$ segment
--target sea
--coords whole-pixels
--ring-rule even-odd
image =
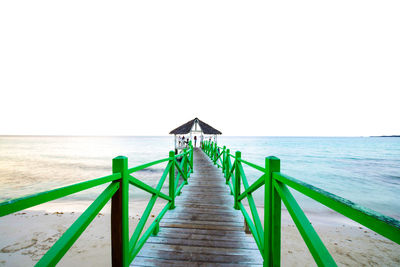
[[[352,201],[360,205],[396,219],[400,219],[400,137],[394,137],[238,137],[218,136],[218,145],[228,147],[232,153],[241,151],[243,159],[261,166],[265,166],[265,156],[275,156],[281,159],[281,172],[300,180]],[[29,195],[104,176],[111,174],[112,160],[115,156],[123,155],[128,157],[129,167],[168,157],[168,152],[174,149],[174,138],[169,136],[98,137],[57,136],[0,136],[0,202]],[[156,185],[166,165],[163,163],[133,174],[137,178],[152,186]],[[315,201],[295,191],[291,190],[302,209],[307,212],[322,213],[331,211]],[[63,201],[93,201],[105,187],[105,185],[62,198]],[[130,202],[141,201],[149,197],[147,193],[135,188],[130,189]],[[262,175],[259,171],[245,166],[244,169],[250,184]],[[263,205],[263,189],[259,188],[254,195],[257,204]],[[169,192],[164,187],[163,192]]]

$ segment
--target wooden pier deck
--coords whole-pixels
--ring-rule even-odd
[[[233,209],[233,199],[222,173],[200,149],[194,148],[194,172],[189,179],[189,184],[183,188],[182,195],[176,198],[176,209],[168,211],[161,221],[159,235],[150,237],[130,266],[251,266],[261,266],[263,261],[252,236],[244,234],[244,219],[240,211]]]

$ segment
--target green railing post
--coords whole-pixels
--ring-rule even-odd
[[[171,165],[169,172],[169,195],[171,198],[171,205],[169,209],[174,209],[175,207],[175,153],[174,151],[170,151],[169,154],[170,160],[168,161],[172,164]]]
[[[222,157],[222,171],[225,175],[225,162],[226,154],[225,156],[226,152],[225,154],[226,150],[226,146],[223,146]]]
[[[235,156],[236,160],[235,171],[235,175],[234,194],[234,209],[239,210],[239,203],[238,198],[240,194],[240,186],[241,188],[240,179],[240,171],[239,164],[241,164],[239,160],[241,157],[241,153],[240,151],[236,151]]]
[[[188,182],[187,183],[188,171],[188,155],[186,147],[183,151],[184,152],[183,161],[183,169],[184,179],[184,183],[187,184]]]
[[[128,177],[129,175],[127,171],[128,167],[128,157],[120,156],[113,159],[112,164],[112,169],[113,173],[121,173],[121,179],[119,180],[120,186],[116,193],[112,196],[111,213],[111,236],[112,258],[112,266],[122,266],[124,267],[129,266],[129,212],[128,206],[129,198],[129,184]]]
[[[265,180],[264,207],[264,261],[263,266],[280,266],[280,260],[281,252],[280,254],[281,242],[281,200],[276,190],[273,186],[272,177],[272,172],[280,172],[280,159],[272,156],[270,157],[266,157],[265,162],[265,167],[266,171]]]
[[[190,160],[191,172],[192,174],[194,172],[193,159],[193,146],[191,146],[190,156]]]
[[[216,143],[214,143],[214,154],[213,152],[214,158],[213,156],[214,165],[218,164],[217,163],[218,152],[218,148]]]
[[[215,147],[215,143],[211,142],[211,148],[210,146],[211,154],[211,159],[214,160]]]
[[[226,184],[230,183],[229,182],[229,180],[230,176],[229,178],[230,170],[229,162],[230,156],[230,149],[227,149],[226,152],[226,163],[225,163],[226,165],[225,170],[226,168],[225,176],[226,180]]]

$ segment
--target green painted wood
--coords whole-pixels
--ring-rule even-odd
[[[130,175],[129,176],[129,183],[149,193],[159,196],[164,199],[168,201],[172,200],[171,199],[170,197],[159,191],[148,185],[136,178]]]
[[[124,267],[129,265],[129,220],[129,210],[128,206],[129,202],[129,185],[128,162],[127,157],[120,156],[113,159],[112,164],[112,169],[113,173],[121,173],[121,179],[119,180],[120,186],[112,200],[111,215],[111,228],[112,262],[113,266],[122,266]]]
[[[158,160],[148,163],[141,165],[128,169],[128,174],[145,169],[154,165],[160,164],[161,163],[166,162],[170,160],[170,158],[163,158],[165,159]]]
[[[156,227],[159,227],[159,224],[161,220],[167,211],[171,209],[170,207],[172,202],[170,202],[166,204],[166,205],[146,231],[137,243],[135,247],[131,247],[129,255],[130,255],[129,259],[129,263],[131,263],[140,250],[151,235]]]
[[[181,165],[180,167],[176,161],[175,164],[175,168],[177,169],[178,173],[178,174],[175,179],[175,189],[178,185],[179,183],[179,179],[181,175],[184,180],[186,179],[186,178],[184,173],[182,169],[183,167],[183,163],[185,160],[183,157],[181,164]]]
[[[189,172],[193,173],[194,172],[193,163],[193,149],[194,151],[193,145],[191,145],[190,154],[190,159],[189,163],[190,161],[190,165],[191,171]]]
[[[226,180],[226,184],[228,184],[230,180],[231,176],[231,172],[232,164],[229,154],[230,153],[230,149],[227,149],[227,153],[226,151],[227,157],[227,167],[225,175]]]
[[[234,186],[233,184],[234,190],[234,209],[238,210],[239,208],[239,203],[238,198],[240,194],[241,185],[240,180],[241,180],[240,173],[240,166],[239,168],[240,161],[237,159],[240,159],[241,155],[241,153],[240,151],[236,151],[235,155],[236,161],[235,169],[235,173]]]
[[[243,163],[249,166],[262,172],[265,173],[266,170],[264,170],[266,169],[262,167],[250,162],[246,161],[242,159],[240,159],[241,163]]]
[[[172,209],[176,208],[175,207],[175,163],[174,165],[175,157],[175,152],[170,150],[169,155],[171,166],[169,172],[169,195],[171,199],[169,208]]]
[[[265,184],[265,219],[266,224],[264,230],[264,266],[280,266],[281,224],[281,196],[273,184],[278,181],[285,185],[287,185],[307,196],[361,224],[395,242],[400,244],[400,221],[396,220],[360,206],[352,202],[300,181],[296,179],[280,173],[280,162],[278,158],[272,157],[266,158],[266,165],[265,169],[261,167],[230,154],[227,148],[227,159],[225,164],[230,167],[223,171],[226,180],[231,192],[235,193],[236,185],[237,167],[239,166],[241,173],[240,175],[246,191],[238,196],[234,196],[234,202],[242,200],[260,187]],[[247,180],[240,162],[261,171],[267,172],[250,186],[246,185]],[[330,265],[329,257],[322,258],[320,264]],[[252,223],[250,216],[244,212],[246,222]],[[229,165],[230,157],[235,159],[233,165]],[[236,178],[232,180],[232,185],[228,182],[233,174]],[[210,158],[213,159],[214,154],[210,153]],[[255,232],[256,224],[251,230]],[[297,211],[295,215],[302,216],[297,214],[301,211]],[[322,252],[318,251],[317,254]]]
[[[248,213],[244,207],[242,203],[239,203],[239,206],[242,213],[250,229],[251,233],[253,236],[258,248],[261,253],[262,256],[263,254],[263,246],[262,248],[263,243],[260,239],[259,233],[258,232],[255,226]]]
[[[257,232],[258,237],[261,243],[264,243],[264,234],[260,218],[252,195],[248,193],[247,197],[252,216]],[[249,187],[247,179],[240,161],[239,159],[238,163],[240,174],[245,189],[246,191]]]
[[[400,245],[400,221],[361,206],[353,202],[330,193],[326,191],[281,173],[274,173],[273,178],[282,183],[283,183],[309,197],[330,208],[355,221],[374,231]]]
[[[240,201],[246,197],[247,195],[251,194],[255,191],[260,187],[264,185],[265,181],[264,173],[260,178],[259,178],[250,186],[238,197],[239,202]]]
[[[129,243],[129,247],[135,247],[135,246],[146,223],[152,210],[157,199],[157,195],[153,195],[147,205],[145,210],[140,218],[138,225],[137,225],[131,238]]]
[[[60,238],[47,252],[38,262],[35,266],[55,266],[65,254],[91,222],[117,190],[119,189],[119,182],[112,182],[100,195],[85,211],[66,231]]]
[[[40,204],[64,197],[87,189],[110,182],[114,181],[121,178],[120,174],[115,174],[107,176],[75,184],[44,192],[6,201],[0,203],[0,217],[23,210]]]
[[[183,176],[185,181],[183,182],[187,183],[188,171],[188,163],[187,150],[185,147],[184,152],[185,154],[183,160],[183,166],[182,170],[184,175]]]
[[[274,186],[282,199],[295,224],[313,257],[318,266],[337,266],[334,260],[314,229],[304,213],[290,192],[284,184],[280,182],[275,180],[274,182]]]
[[[181,183],[181,184],[177,189],[175,193],[175,197],[181,194],[181,192],[183,188],[186,184],[185,183]]]
[[[226,146],[224,146],[222,150],[222,161],[221,163],[222,167],[222,171],[225,175],[226,163]]]

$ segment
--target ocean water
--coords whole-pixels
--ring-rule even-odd
[[[226,145],[233,153],[238,150],[242,152],[242,158],[262,166],[265,164],[265,157],[273,155],[281,158],[281,171],[286,174],[389,216],[400,219],[400,138],[350,137],[226,137],[222,136],[218,138],[219,145]],[[37,136],[0,136],[0,201],[35,193],[111,174],[112,158],[122,154],[128,157],[130,167],[163,158],[168,156],[168,151],[174,148],[173,138],[169,136],[163,137],[59,137]],[[135,177],[153,186],[157,183],[166,164],[160,164],[141,172],[135,173]],[[306,211],[322,212],[324,209],[314,201],[294,192],[296,198],[302,208]],[[85,200],[93,200],[105,186],[99,187],[63,198],[69,201],[74,199]],[[245,166],[245,172],[251,184],[262,174],[251,168]],[[131,189],[131,199],[146,199],[146,193],[138,189]],[[256,202],[261,203],[263,191],[259,189],[255,194]]]

